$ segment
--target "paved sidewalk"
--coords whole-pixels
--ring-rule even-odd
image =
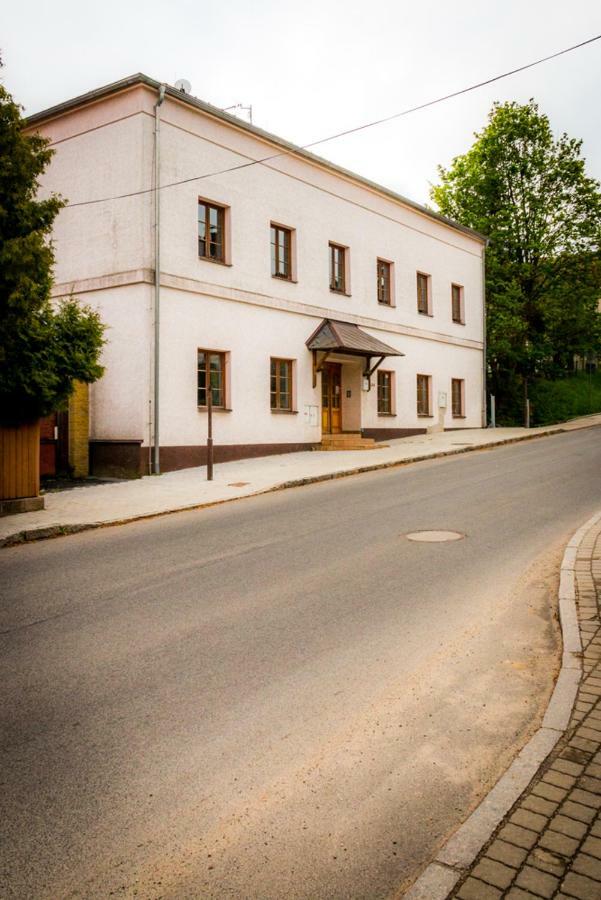
[[[568,728],[533,780],[495,832],[460,883],[447,897],[463,900],[531,900],[535,898],[575,898],[579,900],[601,900],[601,521],[588,531],[580,545],[575,562],[576,601],[583,652],[583,675]]]
[[[45,510],[0,518],[0,547],[24,540],[30,540],[192,508],[219,503],[276,489],[468,451],[601,424],[601,415],[594,415],[556,426],[528,429],[520,428],[470,429],[392,440],[387,446],[368,451],[319,451],[294,453],[216,464],[214,482],[206,482],[206,468],[200,467],[167,473],[159,477],[149,476],[136,480],[80,487],[46,494]]]

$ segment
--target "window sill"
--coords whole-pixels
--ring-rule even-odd
[[[433,313],[431,312],[426,312],[419,310],[417,311],[419,315],[431,318],[433,318]]]
[[[330,286],[330,292],[336,294],[347,297],[351,296],[352,295],[344,290],[337,289]]]
[[[233,411],[232,408],[221,407],[213,406],[211,411],[214,413],[229,413]],[[197,410],[200,412],[207,412],[209,407],[205,406],[197,406]]]
[[[465,326],[465,321],[464,321],[453,319],[452,322],[454,324]]]
[[[270,410],[272,414],[281,415],[296,415],[298,414],[298,410],[275,409],[271,408],[273,409]]]
[[[395,308],[395,304],[391,302],[383,301],[378,300],[378,305],[382,307],[389,308]]]
[[[232,263],[222,260],[215,259],[210,257],[202,256],[198,256],[199,261],[206,262],[216,265],[227,267],[232,267]]]
[[[396,417],[397,413],[391,413],[379,412],[377,413],[378,417],[384,417],[391,418]]]
[[[433,415],[428,413],[428,414],[419,413],[416,415],[420,418],[434,418],[434,416]]]
[[[279,282],[285,282],[294,284],[298,284],[298,280],[291,277],[287,277],[278,275],[272,273],[271,277],[275,280]]]
[[[465,419],[466,417],[466,416],[462,414],[463,415],[452,414],[452,418],[455,419]]]

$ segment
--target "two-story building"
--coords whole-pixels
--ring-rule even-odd
[[[336,433],[381,440],[425,431],[429,427],[460,428],[482,426],[484,337],[483,272],[485,238],[421,206],[172,87],[138,74],[29,117],[27,127],[48,137],[55,154],[43,180],[43,191],[57,191],[70,201],[55,223],[55,298],[72,295],[97,309],[108,326],[104,377],[90,388],[90,455],[92,472],[149,472],[202,464],[206,460],[207,406],[211,391],[216,460],[336,444]]]

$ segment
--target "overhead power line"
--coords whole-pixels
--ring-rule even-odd
[[[389,122],[473,91],[529,69],[591,44],[601,39],[601,33],[586,40],[526,64],[466,87],[401,111],[328,136],[292,149],[279,152],[259,159],[255,159],[220,170],[190,177],[160,185],[160,190],[229,173],[256,165],[263,164],[284,156],[294,155],[295,150],[305,150]],[[153,192],[154,188],[149,188],[113,196],[65,204],[70,208],[124,199]]]

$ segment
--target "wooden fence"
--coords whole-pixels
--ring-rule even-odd
[[[39,495],[40,483],[40,430],[39,421],[35,423],[13,427],[0,426],[0,500],[34,497]]]

